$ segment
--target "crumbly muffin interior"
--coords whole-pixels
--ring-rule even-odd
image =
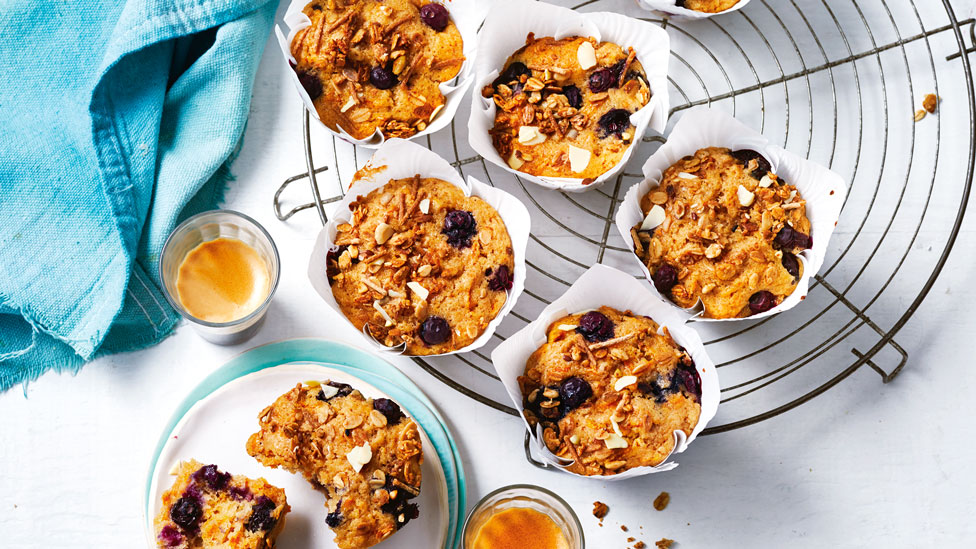
[[[701,384],[699,375],[689,354],[675,342],[667,332],[658,333],[659,326],[652,319],[604,306],[595,311],[569,315],[553,322],[547,330],[547,341],[528,358],[524,375],[519,377],[525,416],[531,426],[541,425],[544,444],[557,456],[573,460],[569,470],[582,475],[614,475],[634,467],[659,465],[671,452],[675,445],[674,431],[680,430],[689,436],[698,422],[701,411]]]
[[[417,177],[392,181],[353,202],[350,223],[339,225],[334,248],[327,256],[327,270],[333,293],[344,315],[357,327],[388,346],[406,345],[406,353],[412,355],[440,354],[463,348],[476,340],[501,310],[513,285],[514,257],[511,240],[499,213],[479,197],[466,197],[461,189],[445,181]]]
[[[422,446],[417,424],[405,415],[396,403],[388,399],[368,399],[347,384],[328,381],[299,384],[262,411],[259,416],[260,430],[247,440],[247,452],[264,465],[300,474],[326,496],[326,524],[336,532],[336,542],[340,549],[357,549],[370,547],[388,538],[419,514],[418,506],[410,501],[418,495],[421,487]]]
[[[630,116],[649,102],[651,94],[644,70],[633,49],[624,50],[616,44],[578,36],[556,40],[551,37],[536,38],[530,34],[526,45],[507,60],[497,79],[482,90],[483,97],[491,97],[497,106],[494,126],[491,132],[494,147],[512,168],[532,175],[589,179],[598,177],[616,165],[635,138]]]
[[[293,37],[291,52],[297,63],[294,69],[313,102],[322,122],[337,132],[340,126],[355,139],[367,139],[379,128],[386,138],[398,137],[405,138],[425,129],[444,106],[445,99],[438,86],[457,76],[464,61],[462,37],[449,15],[449,5],[417,0],[313,0],[303,10],[313,23]]]
[[[796,255],[812,245],[805,201],[795,187],[772,172],[769,162],[755,151],[711,147],[699,150],[693,155],[682,159],[666,170],[659,185],[640,199],[645,220],[632,228],[636,253],[652,273],[656,289],[682,307],[689,308],[702,301],[705,316],[712,318],[745,317],[771,309],[793,292],[804,268]]]

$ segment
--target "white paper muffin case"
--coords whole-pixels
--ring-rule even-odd
[[[717,13],[711,13],[701,12],[677,6],[676,0],[636,0],[637,4],[642,8],[656,12],[675,21],[704,19],[709,17],[731,13],[741,9],[751,1],[749,0],[741,0],[731,8]]]
[[[465,60],[458,75],[452,80],[443,83],[438,87],[445,98],[445,103],[443,108],[424,130],[410,137],[412,139],[428,135],[447,127],[452,121],[462,100],[474,77],[474,65],[477,52],[477,32],[483,21],[487,10],[485,3],[478,0],[437,0],[448,8],[451,17],[462,37]],[[281,25],[276,26],[275,32],[287,66],[287,73],[311,116],[319,121],[319,116],[310,97],[300,82],[291,64],[297,62],[291,54],[290,45],[297,32],[311,25],[311,21],[302,11],[309,2],[305,0],[291,0]],[[323,124],[324,128],[334,135],[352,144],[375,149],[382,145],[385,139],[379,129],[369,138],[356,140],[340,127],[338,132]]]
[[[643,168],[644,179],[629,189],[615,219],[617,228],[628,248],[634,250],[634,243],[631,229],[645,218],[640,207],[640,199],[659,184],[665,170],[685,156],[692,155],[699,149],[709,147],[725,147],[733,150],[750,149],[757,151],[770,162],[773,171],[795,187],[806,202],[806,214],[811,223],[812,247],[796,255],[803,265],[803,273],[794,291],[773,309],[744,318],[714,319],[703,317],[701,302],[689,309],[682,309],[668,299],[671,306],[687,315],[694,315],[698,321],[722,322],[761,319],[790,309],[802,301],[808,293],[810,279],[822,268],[830,238],[836,226],[847,192],[846,184],[839,175],[816,163],[798,156],[770,143],[765,137],[736,120],[724,111],[702,107],[697,107],[686,112],[674,127],[665,144],[648,159]],[[630,256],[641,268],[647,280],[650,291],[660,295],[654,287],[650,271],[635,253]]]
[[[618,174],[630,159],[648,128],[662,133],[666,127],[669,108],[667,72],[670,55],[670,43],[668,33],[657,25],[614,13],[584,13],[533,0],[497,0],[494,4],[479,35],[479,51],[476,63],[469,128],[469,143],[473,149],[487,160],[507,171],[547,188],[573,192],[582,192],[598,186]],[[492,99],[482,97],[481,90],[498,76],[508,58],[524,46],[528,33],[534,33],[536,37],[551,37],[558,39],[573,36],[593,37],[600,41],[612,42],[624,48],[633,47],[644,69],[652,95],[647,105],[631,116],[635,137],[618,164],[586,186],[581,178],[558,178],[534,176],[512,169],[494,148],[489,131],[493,127],[497,107]]]
[[[502,320],[513,308],[524,287],[526,275],[526,249],[531,225],[529,213],[525,206],[511,194],[481,182],[470,176],[466,183],[454,167],[435,153],[424,147],[403,139],[389,139],[382,145],[359,173],[364,178],[353,180],[345,197],[337,205],[328,224],[321,230],[314,245],[308,268],[308,276],[314,288],[327,305],[348,321],[335,300],[326,272],[326,255],[334,245],[338,225],[348,222],[351,216],[350,204],[360,196],[364,196],[394,179],[410,178],[418,174],[426,178],[436,178],[450,183],[463,190],[466,196],[477,196],[494,208],[503,220],[510,237],[514,254],[514,279],[505,304],[483,333],[471,345],[444,355],[467,352],[480,348],[488,342]],[[363,333],[370,347],[380,351],[392,350]]]
[[[693,359],[701,379],[702,396],[700,419],[689,437],[682,431],[675,431],[675,447],[671,455],[655,467],[636,467],[615,475],[584,477],[602,480],[621,480],[638,476],[671,470],[678,465],[671,457],[686,450],[688,446],[703,430],[716,413],[720,398],[719,381],[715,367],[705,350],[701,339],[695,330],[685,324],[685,317],[655,295],[648,291],[645,284],[632,276],[610,267],[598,264],[588,270],[561,296],[544,309],[537,319],[504,341],[491,354],[494,367],[525,424],[530,429],[523,413],[523,399],[517,380],[524,373],[528,358],[547,340],[546,331],[551,323],[566,315],[594,309],[604,305],[623,311],[629,310],[636,314],[649,316],[662,327],[666,327],[677,344],[683,346]],[[564,463],[547,449],[540,436],[536,435],[531,438],[532,452],[546,463],[564,470]]]

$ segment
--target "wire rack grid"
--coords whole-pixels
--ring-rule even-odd
[[[668,30],[672,41],[670,80],[671,126],[684,110],[700,104],[722,108],[764,133],[772,142],[824,164],[845,177],[850,192],[826,261],[803,304],[788,312],[756,322],[697,324],[722,378],[722,404],[716,421],[703,434],[719,433],[755,424],[810,401],[867,366],[885,383],[894,379],[908,362],[908,352],[894,339],[930,292],[953,247],[966,211],[974,170],[976,96],[968,54],[976,51],[976,26],[973,19],[957,20],[951,1],[886,3],[880,0],[756,1],[736,13],[695,22],[676,22],[641,11],[627,0],[593,0],[568,6],[583,11],[617,11],[648,20]],[[486,348],[461,356],[414,360],[418,366],[446,385],[496,410],[515,415],[489,361],[490,349],[530,321],[593,263],[609,264],[641,276],[611,224],[626,189],[640,181],[639,165],[667,139],[660,135],[647,135],[622,176],[582,195],[545,190],[486,163],[467,144],[464,107],[450,128],[426,138],[426,145],[452,161],[460,172],[512,192],[528,206],[533,219],[525,294]],[[315,208],[323,224],[327,221],[327,205],[342,199],[343,183],[368,159],[368,153],[327,134],[303,112],[306,171],[285,180],[274,196],[275,213],[283,222],[298,212]],[[283,212],[286,190],[293,183],[308,180],[313,200]],[[921,96],[931,92],[943,99],[938,114],[914,121]]]

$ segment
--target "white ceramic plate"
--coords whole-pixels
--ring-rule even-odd
[[[264,467],[245,452],[245,445],[249,436],[258,430],[258,413],[300,382],[329,379],[351,385],[369,398],[390,397],[373,386],[347,373],[320,365],[307,363],[292,363],[258,371],[231,381],[194,405],[181,419],[163,449],[151,475],[150,498],[153,516],[160,512],[161,494],[170,487],[174,479],[169,473],[179,461],[193,458],[205,464],[217,464],[220,470],[252,477],[263,477],[274,485],[284,489],[291,509],[277,543],[279,549],[335,548],[334,534],[325,524],[325,498],[299,475]],[[401,530],[376,547],[392,549],[444,547],[449,529],[449,504],[445,474],[432,442],[420,427],[424,456],[421,493],[415,501],[420,507],[420,517],[410,522]],[[156,547],[155,536],[150,524],[147,533],[148,546]]]

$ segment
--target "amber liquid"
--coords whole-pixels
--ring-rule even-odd
[[[528,508],[510,508],[493,514],[479,529],[472,549],[568,549],[569,545],[566,536],[555,522],[547,514]]]
[[[202,243],[189,252],[180,265],[176,285],[179,300],[185,310],[194,317],[207,322],[220,323],[231,322],[245,317],[254,311],[265,301],[270,291],[270,274],[267,264],[255,249],[241,241],[229,238],[221,238]]]

